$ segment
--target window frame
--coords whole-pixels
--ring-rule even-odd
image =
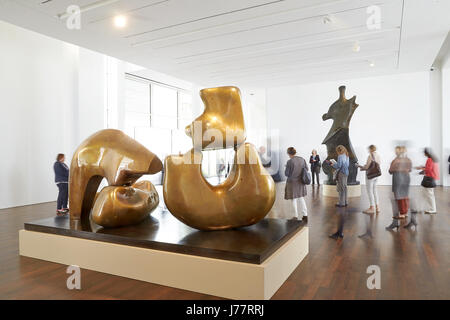
[[[154,92],[154,86],[156,85],[168,88],[177,91],[177,96],[176,117],[176,127],[169,130],[181,130],[180,125],[180,120],[185,119],[185,118],[180,116],[181,106],[180,108],[181,97],[180,99],[181,94],[191,94],[192,92],[186,89],[170,85],[157,81],[146,78],[128,73],[125,73],[125,80],[129,80],[144,83],[149,85],[149,104],[150,128],[159,128],[153,125],[153,108],[152,108]],[[127,111],[126,104],[125,106],[125,114]],[[135,131],[133,134],[135,139]]]

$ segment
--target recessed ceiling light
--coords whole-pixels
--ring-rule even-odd
[[[330,15],[327,15],[323,17],[323,22],[324,24],[328,24],[332,23],[332,19]]]
[[[374,61],[370,61],[369,65],[370,67],[374,67],[375,66],[375,62]]]
[[[358,41],[356,41],[353,46],[352,50],[354,51],[352,52],[359,52],[361,48]]]
[[[122,28],[126,26],[127,24],[127,17],[122,15],[119,15],[114,17],[114,25],[118,28]]]

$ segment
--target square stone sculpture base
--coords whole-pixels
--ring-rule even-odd
[[[244,258],[237,258],[232,254],[223,253],[224,259],[220,258],[220,250],[209,244],[196,244],[209,250],[197,251],[192,249],[195,245],[181,244],[185,253],[172,247],[153,249],[142,243],[133,244],[131,240],[121,236],[126,244],[121,244],[117,239],[117,229],[113,236],[102,234],[95,241],[95,234],[89,234],[85,231],[70,230],[59,227],[49,227],[50,223],[26,224],[26,229],[36,229],[19,231],[20,255],[68,265],[76,265],[82,268],[148,282],[231,299],[270,299],[300,263],[308,253],[308,228],[295,222],[277,219],[264,219],[261,226],[255,225],[243,231],[231,231],[228,236],[235,237],[240,232],[258,231],[267,233],[269,229],[285,230],[289,237],[280,237],[283,241],[274,250],[264,251],[269,253],[258,262],[255,258],[256,252],[253,256],[248,253]],[[223,240],[228,234],[222,231],[218,236]],[[204,237],[214,237],[214,232],[207,232]],[[240,243],[244,247],[253,244]],[[195,234],[199,232],[192,229]]]

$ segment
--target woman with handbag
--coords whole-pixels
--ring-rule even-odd
[[[337,190],[339,194],[339,203],[336,204],[337,207],[346,207],[348,204],[347,185],[347,181],[349,173],[349,158],[347,149],[342,145],[340,145],[335,148],[338,155],[337,162],[332,162],[333,169],[336,169],[337,174],[336,175],[337,186]]]
[[[321,167],[321,163],[319,155],[318,155],[316,150],[312,150],[312,154],[310,157],[310,161],[312,177],[312,185],[315,185],[315,178],[316,178],[318,186],[320,186],[319,174],[320,174]]]
[[[366,186],[369,199],[370,207],[363,212],[367,214],[379,213],[380,212],[378,195],[376,185],[377,187],[377,180],[378,176],[381,176],[380,162],[380,158],[376,151],[376,146],[372,145],[368,146],[369,154],[365,166],[357,165],[362,171],[366,171]]]
[[[426,214],[437,214],[436,205],[434,190],[436,186],[436,180],[439,180],[439,168],[437,159],[429,148],[425,148],[424,153],[427,158],[425,166],[417,167],[415,168],[421,171],[424,176],[422,183],[422,192],[424,200],[426,206],[424,210]]]
[[[304,158],[296,156],[296,150],[292,147],[287,148],[287,153],[290,159],[287,162],[285,170],[285,174],[287,178],[285,190],[285,199],[291,201],[294,211],[294,219],[298,219],[299,217],[298,207],[300,206],[300,208],[302,215],[302,219],[306,224],[307,220],[307,208],[306,203],[304,198],[307,194],[306,184],[309,183],[302,178],[303,174],[307,174],[308,168],[307,164]]]

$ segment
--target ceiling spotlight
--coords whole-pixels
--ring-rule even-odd
[[[114,24],[117,28],[121,28],[125,27],[127,23],[127,19],[126,17],[122,15],[119,15],[114,17]]]
[[[327,15],[323,17],[323,22],[324,24],[328,24],[332,23],[332,19],[330,15]]]
[[[369,65],[370,67],[374,67],[375,66],[375,62],[374,61],[370,61]]]
[[[359,41],[356,41],[353,46],[352,50],[354,51],[352,52],[359,52],[361,48],[358,42]]]

